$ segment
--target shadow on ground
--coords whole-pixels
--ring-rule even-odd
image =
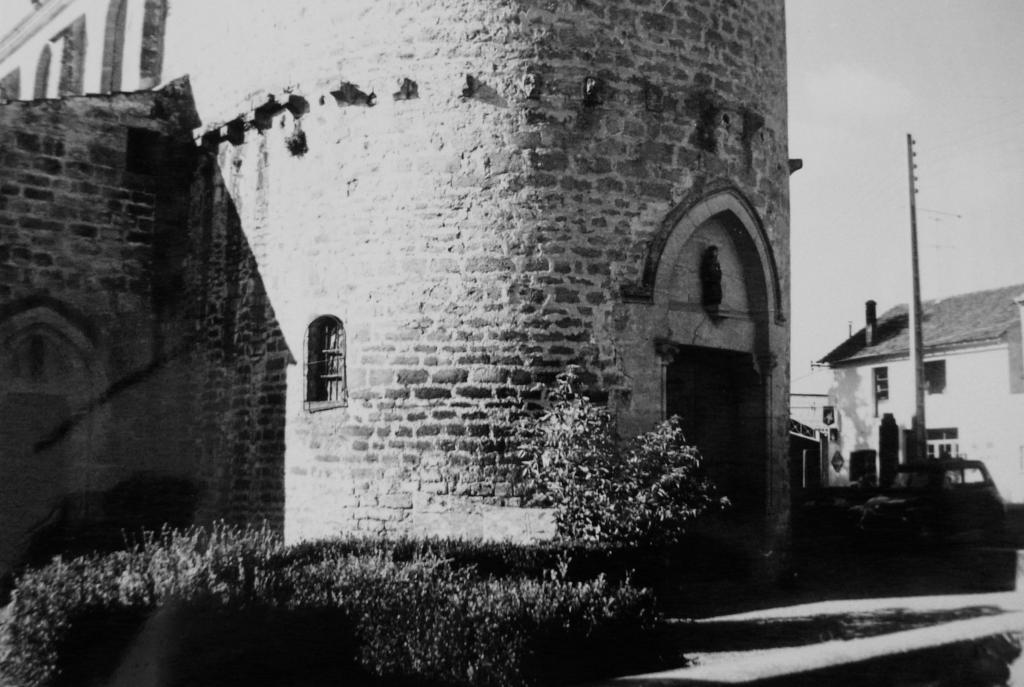
[[[1007,685],[1019,685],[1024,673],[1021,657],[1021,636],[1017,634],[1005,634],[967,642],[958,642],[920,651],[761,681],[755,683],[761,687],[817,687],[824,684],[833,687],[860,687],[867,685],[874,687],[1000,687]]]
[[[1003,613],[1004,609],[994,606],[979,606],[942,610],[917,611],[896,608],[866,612],[851,612],[790,618],[776,618],[699,621],[676,621],[671,623],[672,635],[678,644],[693,652],[722,651],[744,651],[810,645],[828,641],[849,640],[881,635],[935,625],[943,623]]]
[[[671,567],[673,578],[641,581],[654,588],[664,613],[675,618],[697,618],[724,615],[758,609],[830,600],[957,594],[1009,591],[1016,589],[1018,573],[1018,550],[1024,544],[1011,536],[997,542],[969,543],[865,540],[845,534],[795,538],[787,558],[776,577],[757,576],[757,566],[724,558],[696,557],[688,568]]]

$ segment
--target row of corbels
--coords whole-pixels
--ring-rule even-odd
[[[343,83],[339,89],[330,93],[339,106],[348,105],[362,105],[372,107],[376,102],[376,96],[373,92],[366,94],[353,84]],[[581,99],[586,106],[595,106],[604,102],[607,90],[603,80],[594,76],[588,76],[583,79],[581,86]],[[523,76],[521,83],[521,93],[527,100],[540,100],[543,89],[543,81],[540,74],[530,71]],[[399,83],[399,90],[392,94],[394,101],[417,99],[419,96],[417,83],[405,77]],[[473,98],[484,90],[484,83],[472,75],[466,74],[461,94],[463,98]],[[648,83],[645,87],[645,99],[653,101],[648,95],[661,98],[661,89]],[[325,103],[325,98],[321,96],[321,104]]]
[[[245,132],[252,129],[263,132],[272,125],[274,118],[287,109],[296,121],[311,110],[307,98],[289,93],[286,98],[279,100],[273,95],[269,95],[265,103],[253,109],[248,116],[242,116],[202,135],[203,147],[214,147],[224,140],[239,146],[244,140]],[[373,107],[377,102],[377,94],[372,90],[368,93],[355,84],[343,81],[337,89],[319,97],[320,106],[327,104],[328,95],[340,107],[358,106]],[[600,105],[606,100],[608,90],[604,80],[595,76],[587,76],[581,82],[580,95],[583,106],[592,107]],[[520,84],[521,95],[529,101],[540,101],[543,91],[543,80],[540,74],[530,71],[524,75]],[[660,113],[664,107],[664,94],[660,87],[648,82],[643,84],[643,101],[646,110]],[[403,78],[398,83],[398,90],[391,95],[395,101],[405,101],[419,98],[418,83],[408,78]],[[475,97],[486,88],[482,81],[471,75],[466,75],[461,94],[466,99]]]
[[[610,96],[610,90],[605,80],[597,76],[587,75],[580,83],[580,100],[585,107],[595,107],[604,103]],[[538,72],[529,71],[522,78],[520,85],[520,93],[526,100],[539,101],[544,91],[544,84],[542,76]],[[664,108],[664,92],[662,88],[645,80],[642,88],[642,92],[645,109],[652,112],[661,112]],[[484,85],[472,76],[466,75],[466,84],[461,95],[467,98],[474,97]]]
[[[264,103],[254,108],[246,115],[240,116],[216,128],[202,134],[200,142],[203,147],[215,149],[221,142],[226,141],[237,146],[244,142],[245,133],[253,129],[261,132],[270,128],[277,116],[287,110],[296,122],[311,110],[310,103],[305,97],[294,94],[288,94],[281,99],[271,93]],[[329,95],[339,107],[350,106],[374,107],[378,96],[372,91],[367,93],[354,84],[342,82],[337,90],[330,91]],[[404,78],[399,83],[398,90],[393,95],[394,101],[418,99],[418,85],[410,79]],[[319,97],[319,105],[326,105],[328,94]]]

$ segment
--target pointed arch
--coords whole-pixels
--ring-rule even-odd
[[[9,382],[16,378],[23,378],[35,383],[44,375],[48,382],[58,387],[64,385],[62,378],[66,365],[77,367],[82,375],[88,376],[88,381],[75,390],[75,401],[86,402],[95,387],[95,376],[98,372],[95,361],[93,333],[79,324],[78,319],[68,308],[53,308],[50,302],[26,299],[7,312],[0,312],[0,355],[7,363],[0,372]],[[62,374],[39,374],[41,367],[56,367]]]
[[[110,0],[106,17],[100,91],[106,93],[112,93],[122,89],[123,56],[125,37],[125,28],[127,12],[127,0]]]
[[[45,44],[42,49],[39,58],[37,62],[33,94],[33,99],[43,99],[47,97],[48,85],[51,61],[52,58],[50,44]]]
[[[140,88],[144,89],[155,87],[161,83],[164,47],[164,39],[167,10],[167,0],[146,0],[143,21],[142,45],[140,59]]]
[[[711,219],[721,219],[748,236],[764,274],[766,293],[770,296],[767,305],[771,310],[777,323],[785,321],[781,288],[774,252],[761,219],[751,204],[738,189],[729,186],[711,192],[688,203],[682,203],[667,215],[648,248],[640,284],[623,287],[623,295],[626,300],[637,302],[653,302],[659,289],[664,289],[670,270],[687,241],[701,225]]]
[[[84,70],[87,47],[86,19],[85,15],[81,15],[66,28],[54,37],[54,41],[60,41],[62,48],[59,76],[58,97],[78,95],[84,94]]]
[[[16,67],[0,80],[0,100],[17,100],[21,99],[21,87],[20,68]]]

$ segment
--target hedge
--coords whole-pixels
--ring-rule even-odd
[[[624,581],[568,579],[565,553],[543,546],[518,550],[510,545],[402,541],[393,542],[342,540],[286,547],[265,529],[164,530],[126,551],[55,561],[21,576],[2,628],[0,667],[7,681],[26,687],[87,684],[109,678],[145,624],[173,621],[176,642],[161,649],[166,685],[280,685],[302,679],[344,680],[347,684],[505,686],[557,684],[661,667],[681,659],[671,651],[662,651],[653,595]],[[491,572],[481,573],[473,559],[490,561]],[[520,560],[502,575],[500,560]]]

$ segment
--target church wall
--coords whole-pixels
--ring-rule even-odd
[[[280,531],[284,525],[284,410],[287,366],[295,364],[295,356],[282,336],[273,303],[269,302],[254,251],[260,249],[256,233],[243,233],[240,214],[249,208],[231,197],[238,180],[224,179],[216,156],[197,150],[187,210],[188,233],[183,237],[180,283],[182,316],[192,343],[196,385],[195,434],[195,455],[208,495],[202,519],[221,518],[237,523],[265,521]]]
[[[153,117],[164,98],[153,94],[11,103],[0,107],[0,362],[0,402],[52,400],[26,418],[41,434],[4,424],[15,440],[2,442],[4,470],[20,464],[17,475],[6,474],[1,489],[9,496],[20,490],[28,491],[47,461],[63,461],[59,470],[47,472],[51,488],[30,507],[35,525],[67,494],[103,491],[139,472],[197,476],[191,424],[193,392],[187,350],[165,336],[165,329],[182,330],[181,324],[159,323],[163,314],[157,298],[166,261],[161,249],[168,233],[182,228],[168,208],[181,203],[181,169],[164,157],[162,169],[136,168],[138,140],[165,141],[163,134],[180,131],[181,123],[169,114]],[[50,423],[39,415],[58,413]]]

